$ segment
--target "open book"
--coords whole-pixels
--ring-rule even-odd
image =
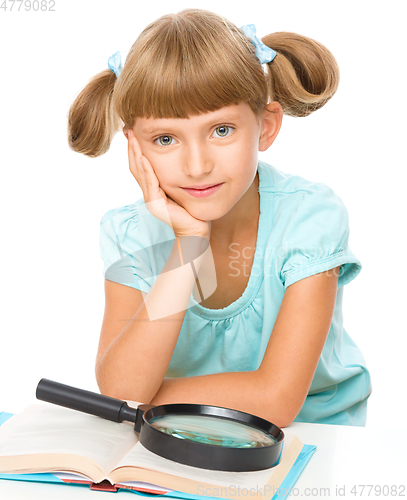
[[[264,500],[270,500],[274,495],[294,465],[304,453],[311,455],[315,448],[310,446],[306,449],[299,439],[286,430],[282,456],[278,466],[266,470],[249,472],[226,472],[209,470],[180,464],[161,457],[144,448],[139,441],[132,424],[128,422],[116,423],[91,415],[45,403],[31,405],[20,413],[12,417],[0,426],[0,478],[5,478],[4,474],[27,474],[53,472],[69,473],[65,477],[69,480],[79,475],[78,479],[92,483],[100,483],[107,480],[114,486],[158,493],[173,491],[190,495],[203,496],[216,496],[233,500],[247,499],[247,491],[256,492]],[[297,478],[310,456],[297,468]]]

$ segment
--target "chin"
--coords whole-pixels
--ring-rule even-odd
[[[202,207],[193,206],[191,207],[184,207],[192,217],[196,218],[196,219],[208,222],[209,221],[213,221],[222,218],[228,211],[223,208],[214,206],[208,207],[200,206]]]

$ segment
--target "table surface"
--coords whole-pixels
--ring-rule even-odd
[[[405,454],[407,447],[407,429],[368,428],[300,423],[293,423],[288,428],[299,437],[304,444],[312,444],[318,447],[294,486],[289,498],[348,499],[367,498],[400,498],[407,497],[407,460]],[[63,485],[4,480],[0,480],[0,498],[6,500],[20,500],[25,499],[36,500],[59,499],[80,500],[85,499],[108,500],[108,493],[92,491],[88,488]],[[121,491],[117,499],[136,498],[132,492]]]

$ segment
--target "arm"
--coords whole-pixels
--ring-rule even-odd
[[[160,388],[175,348],[195,281],[191,265],[183,265],[183,256],[187,257],[186,262],[194,261],[195,269],[198,273],[207,253],[210,236],[211,223],[194,218],[182,207],[166,195],[161,187],[153,167],[149,161],[143,154],[132,129],[128,129],[125,133],[128,138],[128,150],[130,170],[142,189],[145,202],[150,213],[158,219],[171,226],[176,237],[171,253],[161,273],[144,300],[141,291],[105,280],[105,310],[96,362],[96,377],[101,393],[117,398],[148,403]]]
[[[164,268],[144,300],[140,291],[124,285],[105,280],[105,310],[96,362],[96,377],[101,392],[112,397],[148,403],[158,390],[163,380],[172,356],[180,331],[195,281],[190,265],[180,266],[180,257],[177,243],[174,243],[173,248]],[[198,271],[206,253],[207,246],[205,238],[187,239],[180,237],[182,253],[192,256],[196,255],[195,266]]]
[[[285,292],[273,330],[260,367],[256,371],[223,373],[193,377],[165,379],[151,403],[158,404],[181,402],[208,404],[228,407],[254,414],[270,421],[282,427],[289,425],[299,412],[305,400],[324,345],[330,328],[335,305],[339,267],[332,270],[303,279],[289,286]]]

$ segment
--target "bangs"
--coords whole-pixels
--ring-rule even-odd
[[[184,14],[164,16],[146,28],[130,51],[119,79],[116,83],[114,102],[115,109],[126,126],[132,126],[136,117],[171,118],[183,118],[216,110],[229,105],[247,102],[256,114],[261,112],[267,103],[267,82],[262,66],[254,55],[254,48],[234,25],[214,14],[208,12],[205,17],[199,10],[199,17],[193,16],[193,10],[188,10],[188,15]]]

